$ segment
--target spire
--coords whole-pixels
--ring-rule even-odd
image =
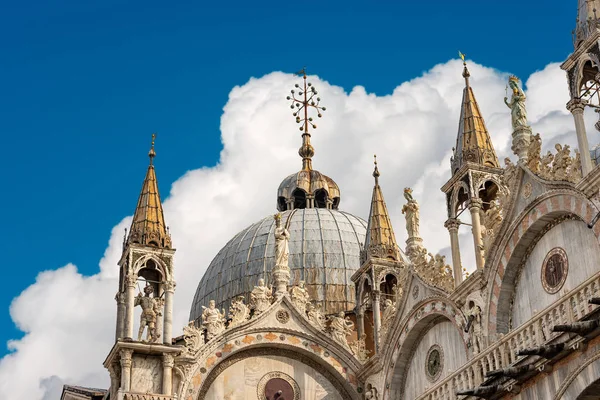
[[[314,155],[314,148],[310,142],[311,135],[308,128],[316,129],[318,127],[313,122],[313,118],[309,116],[309,108],[316,110],[318,119],[322,117],[322,112],[326,110],[326,107],[320,106],[320,98],[316,97],[318,93],[312,83],[307,82],[306,67],[296,74],[303,77],[303,85],[295,84],[295,88],[302,89],[298,92],[291,90],[291,96],[287,96],[287,100],[292,102],[290,108],[294,110],[293,115],[296,119],[297,123],[301,124],[300,129],[302,132],[302,145],[299,150],[299,154],[302,158],[302,170],[307,171],[312,170],[312,158]]]
[[[171,248],[171,237],[165,224],[162,206],[159,193],[153,160],[156,155],[154,148],[154,144],[156,135],[153,133],[151,148],[148,154],[150,161],[140,194],[127,241],[127,243],[134,243],[161,248]]]
[[[397,261],[401,261],[400,251],[398,247],[385,201],[378,180],[380,175],[375,155],[374,158],[374,169],[373,176],[375,180],[373,191],[370,211],[365,242],[366,257],[391,258]]]
[[[592,34],[599,27],[600,7],[600,0],[578,0],[577,25],[574,33],[575,47],[577,48],[579,44]]]
[[[455,173],[465,162],[469,162],[491,167],[499,168],[500,166],[488,132],[473,91],[469,82],[470,73],[465,60],[465,55],[459,52],[460,57],[463,61],[463,76],[465,80],[457,140],[453,158],[451,162],[452,166],[452,172]]]

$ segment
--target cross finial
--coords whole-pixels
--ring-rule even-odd
[[[375,179],[375,184],[378,185],[378,179],[380,175],[380,173],[378,169],[377,160],[376,155],[374,155],[374,169],[373,176]]]
[[[152,135],[151,148],[148,154],[148,155],[150,159],[150,163],[152,166],[153,160],[153,159],[156,155],[154,148],[156,133],[153,133]]]
[[[464,66],[462,75],[465,79],[466,84],[468,87],[469,83],[468,80],[470,76],[470,73],[467,67],[467,64],[465,60],[466,56],[465,54],[459,51],[459,53],[458,51],[459,56],[463,62],[463,66]]]
[[[294,110],[293,114],[297,123],[301,125],[299,129],[302,133],[303,142],[298,154],[303,158],[303,170],[312,170],[312,157],[314,154],[314,149],[310,143],[310,138],[309,127],[316,130],[317,126],[313,122],[313,118],[309,116],[309,109],[311,108],[317,111],[317,117],[322,118],[322,112],[327,109],[320,105],[320,97],[317,97],[318,93],[314,86],[309,82],[307,82],[306,67],[302,67],[304,68],[296,74],[303,77],[303,85],[295,84],[295,88],[300,89],[298,92],[291,90],[291,96],[287,96],[287,100],[292,102],[290,108]]]

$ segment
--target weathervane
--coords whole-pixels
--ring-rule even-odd
[[[303,170],[312,170],[312,156],[314,156],[314,149],[310,143],[310,139],[309,126],[316,130],[317,126],[313,122],[313,118],[309,116],[309,109],[311,108],[317,111],[317,117],[322,118],[322,112],[327,109],[320,105],[320,98],[316,96],[318,93],[314,86],[309,82],[307,82],[306,67],[296,74],[303,77],[303,87],[295,83],[295,88],[301,89],[297,92],[291,89],[291,96],[287,96],[287,100],[292,102],[290,108],[294,110],[293,115],[296,119],[296,123],[300,124],[300,131],[302,131],[303,144],[299,150],[299,154],[303,160]]]
[[[153,159],[156,155],[154,148],[155,145],[156,133],[152,133],[151,149],[150,150],[148,154],[148,155],[150,159],[150,164],[152,164],[153,160]]]

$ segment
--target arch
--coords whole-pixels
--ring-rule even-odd
[[[144,269],[149,260],[154,263],[158,272],[160,272],[162,281],[166,281],[171,279],[166,263],[162,260],[154,255],[149,254],[139,258],[133,265],[133,270],[134,274],[139,275],[140,271]]]
[[[508,229],[493,256],[488,259],[490,263],[485,265],[489,268],[487,279],[492,286],[487,299],[487,306],[488,335],[507,332],[509,328],[510,299],[513,291],[519,266],[528,248],[545,228],[555,219],[571,215],[575,216],[586,222],[591,221],[597,211],[591,202],[571,192],[551,192],[539,197],[523,210]],[[592,230],[597,239],[600,232],[600,224],[596,223]]]
[[[490,208],[490,203],[497,198],[502,191],[502,186],[497,180],[490,177],[486,177],[486,179],[482,180],[477,188],[477,197],[483,201],[483,209],[484,211]]]
[[[393,273],[389,272],[385,274],[382,280],[379,284],[379,288],[380,292],[384,295],[384,298],[389,298],[394,300],[395,295],[394,291],[395,287],[398,283],[398,277]]]
[[[390,394],[396,387],[403,391],[410,360],[412,356],[412,351],[419,342],[420,338],[435,324],[446,321],[451,322],[456,328],[463,341],[465,352],[467,352],[467,336],[460,324],[466,322],[460,308],[450,299],[442,297],[430,297],[416,304],[400,324],[395,325],[394,331],[390,333],[391,339],[389,339],[390,346],[386,349],[382,359],[388,359],[385,380],[387,388],[384,393],[383,399],[393,399]]]
[[[285,197],[281,196],[280,195],[277,199],[277,207],[278,211],[282,212],[287,210],[287,203]]]
[[[294,209],[305,209],[307,206],[307,193],[303,189],[297,188],[292,192],[292,196],[294,200]]]
[[[432,329],[443,323],[450,323],[456,330],[456,332],[463,341],[464,347],[464,356],[466,361],[468,354],[467,344],[464,339],[464,332],[456,325],[454,321],[443,314],[437,313],[433,313],[424,317],[414,325],[399,349],[399,355],[394,363],[395,367],[391,368],[391,377],[386,380],[389,382],[389,388],[386,392],[388,399],[399,398],[404,398],[409,370],[411,366],[415,367],[411,361],[415,355],[415,353],[421,342]]]
[[[234,353],[222,359],[207,375],[203,380],[197,393],[193,398],[200,400],[205,398],[206,394],[217,377],[229,367],[245,359],[253,357],[278,356],[283,357],[300,362],[315,370],[325,377],[328,382],[332,384],[344,399],[353,399],[357,400],[360,398],[357,392],[339,372],[332,366],[325,363],[313,354],[305,350],[275,342],[274,343],[264,344],[248,347]]]
[[[587,394],[596,394],[599,392],[591,392],[593,388],[600,384],[600,380],[597,376],[597,372],[600,367],[600,352],[597,352],[569,375],[562,383],[554,397],[554,400],[569,399],[586,400],[590,397],[583,397]]]
[[[470,197],[470,191],[468,186],[465,182],[461,181],[456,184],[454,188],[451,196],[450,213],[451,213],[450,218],[456,218],[457,213],[459,206],[464,204]]]
[[[315,207],[318,208],[327,208],[327,204],[329,196],[328,197],[328,192],[324,189],[319,189],[315,191],[314,195]]]

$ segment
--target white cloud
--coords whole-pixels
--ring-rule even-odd
[[[439,189],[449,176],[450,150],[455,144],[463,85],[462,66],[457,60],[436,66],[419,78],[401,84],[389,96],[376,96],[357,86],[349,93],[314,76],[310,79],[319,90],[327,109],[312,140],[316,149],[313,166],[337,181],[342,191],[341,209],[366,218],[372,187],[372,154],[377,153],[382,175],[380,179],[400,244],[406,239],[401,211],[403,187],[413,186],[422,210],[422,233],[429,251],[447,251],[448,235],[442,223],[446,220],[444,197]],[[218,166],[190,171],[174,183],[164,205],[176,249],[176,277],[178,284],[175,300],[175,331],[186,323],[196,286],[212,258],[234,233],[275,210],[276,190],[282,178],[298,170],[302,164],[296,152],[300,144],[300,133],[283,99],[299,78],[275,72],[232,89],[221,120],[223,148]],[[114,340],[115,294],[117,287],[117,261],[120,256],[123,230],[131,220],[125,219],[114,228],[98,273],[90,277],[82,276],[73,265],[39,273],[36,281],[13,301],[10,311],[15,324],[26,333],[24,337],[9,344],[13,352],[0,360],[0,398],[42,399],[56,393],[62,383],[107,387],[109,378],[101,365]],[[572,132],[565,139],[573,144],[572,119],[563,109],[567,100],[566,81],[555,63],[531,76],[527,81],[532,125],[547,140]],[[507,75],[472,63],[470,80],[500,158],[510,153],[510,113],[503,102]],[[473,270],[472,246],[467,229],[462,228],[463,263]],[[160,149],[156,163],[159,180],[161,163]]]

